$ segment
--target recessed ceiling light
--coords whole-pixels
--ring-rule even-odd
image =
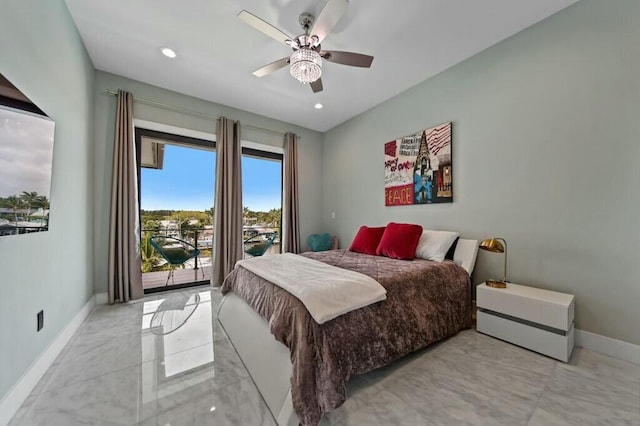
[[[175,51],[170,48],[166,47],[161,49],[162,53],[167,57],[171,58],[175,58],[176,56],[176,55]]]
[[[317,103],[313,106],[317,109],[321,109],[323,108],[323,104],[319,103]]]

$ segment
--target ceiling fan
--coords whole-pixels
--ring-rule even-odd
[[[290,36],[263,20],[245,10],[239,12],[238,17],[256,29],[273,38],[288,45],[293,51],[291,55],[278,60],[256,70],[252,74],[258,77],[263,77],[290,64],[290,74],[302,83],[309,83],[314,93],[322,91],[323,87],[321,79],[322,69],[322,59],[331,62],[358,67],[369,68],[374,58],[372,56],[356,53],[340,51],[329,51],[321,50],[321,43],[337,23],[345,11],[349,0],[329,0],[316,20],[313,15],[304,12],[298,17],[304,33],[295,37]]]

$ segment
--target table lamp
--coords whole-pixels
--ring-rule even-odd
[[[499,253],[504,253],[504,274],[502,280],[487,280],[486,283],[487,286],[495,288],[506,288],[506,283],[508,282],[506,278],[507,274],[507,245],[506,241],[502,238],[492,238],[481,241],[479,248],[490,252]]]

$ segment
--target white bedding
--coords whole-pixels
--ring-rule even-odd
[[[370,277],[360,273],[340,268],[290,253],[279,255],[264,256],[238,261],[236,265],[244,268],[280,287],[292,294],[303,303],[315,321],[321,324],[351,311],[386,299],[386,290],[376,281]]]

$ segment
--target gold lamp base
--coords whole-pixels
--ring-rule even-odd
[[[506,288],[507,286],[505,282],[501,281],[492,280],[488,280],[487,279],[486,284],[488,287],[497,288]]]

